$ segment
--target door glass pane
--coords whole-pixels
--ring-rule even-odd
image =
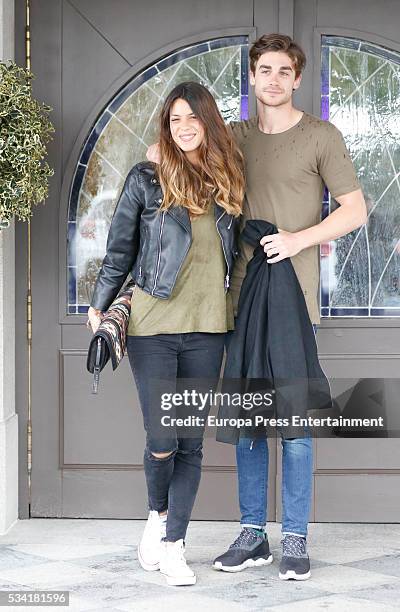
[[[400,316],[400,61],[400,54],[390,50],[358,40],[333,36],[322,36],[321,117],[335,124],[343,134],[361,182],[368,209],[368,223],[344,237],[321,246],[321,316]],[[323,217],[335,208],[335,204],[326,192],[323,207]]]
[[[163,59],[134,78],[112,99],[96,121],[83,146],[76,169],[70,193],[68,224],[68,297],[67,314],[86,313],[99,269],[105,254],[107,234],[118,197],[130,168],[137,163],[144,160],[147,147],[157,140],[157,117],[165,97],[176,84],[188,80],[200,82],[210,89],[225,120],[230,121],[248,118],[248,38],[244,36],[217,39],[180,50]]]

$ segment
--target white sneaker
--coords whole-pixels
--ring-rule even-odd
[[[160,560],[162,548],[162,538],[165,537],[166,523],[166,516],[160,517],[157,511],[150,511],[141,540],[138,547],[138,557],[141,567],[147,571],[157,571],[160,567]]]
[[[162,542],[162,554],[160,564],[160,572],[164,574],[169,585],[175,586],[192,585],[196,583],[196,577],[193,571],[188,566],[184,557],[184,547],[183,538],[175,542]]]

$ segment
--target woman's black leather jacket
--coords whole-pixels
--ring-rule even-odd
[[[105,312],[110,306],[125,282],[129,272],[137,285],[147,293],[159,298],[167,299],[171,294],[178,275],[192,242],[191,224],[187,209],[180,206],[174,206],[165,211],[159,211],[163,196],[152,162],[141,162],[133,167],[127,177],[113,216],[107,240],[106,253],[95,286],[90,305]],[[219,205],[215,205],[215,220],[217,230],[220,236],[226,264],[225,289],[228,289],[234,260],[238,255],[238,247],[239,219],[229,214]]]

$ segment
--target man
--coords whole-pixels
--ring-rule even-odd
[[[269,263],[274,264],[289,256],[304,294],[309,315],[314,327],[320,322],[318,302],[319,274],[319,244],[344,236],[367,221],[367,211],[358,180],[341,134],[334,125],[293,107],[292,94],[299,87],[306,61],[303,51],[290,37],[279,34],[262,35],[250,48],[250,83],[254,87],[257,104],[257,118],[232,125],[245,159],[247,188],[243,216],[243,224],[249,219],[264,219],[278,226],[278,233],[261,239]],[[268,467],[268,447],[266,438],[249,439],[242,436],[236,448],[242,531],[228,551],[215,559],[214,568],[234,573],[255,565],[269,564],[272,560],[265,531],[266,519]],[[312,492],[312,441],[310,437],[282,440],[282,540],[283,548],[279,574],[280,579],[304,580],[310,577],[310,564],[306,548],[306,539]],[[233,272],[231,291],[236,307],[247,264],[252,257],[252,248],[243,243],[241,255]],[[321,211],[324,183],[340,206],[321,222]]]
[[[250,83],[254,88],[257,101],[257,117],[234,124],[232,128],[245,159],[247,187],[243,213],[243,225],[249,219],[259,219],[271,222],[278,227],[278,233],[261,239],[269,262],[273,264],[290,257],[304,295],[309,315],[314,327],[320,322],[318,302],[319,276],[319,244],[341,237],[365,223],[367,219],[366,207],[357,177],[340,131],[332,124],[293,107],[292,94],[300,85],[306,59],[303,51],[290,37],[279,34],[262,35],[250,48]],[[236,572],[252,566],[265,565],[272,562],[267,535],[265,531],[268,475],[268,447],[266,438],[252,439],[241,437],[236,448],[242,531],[228,550],[214,561],[213,568],[229,572]],[[306,548],[306,539],[312,492],[312,441],[310,437],[282,439],[282,541],[283,547],[279,575],[281,579],[305,580],[310,577],[310,564]],[[231,290],[236,311],[241,286],[248,262],[253,256],[252,248],[242,242],[242,252],[234,268]],[[325,184],[340,206],[321,222],[321,211]],[[157,161],[157,148],[148,151],[149,160]]]

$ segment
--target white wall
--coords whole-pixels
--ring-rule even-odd
[[[8,229],[0,230],[0,534],[4,534],[15,522],[18,516],[18,421],[15,412],[15,237],[14,222]],[[0,0],[0,59],[5,60],[14,58],[14,0]]]

